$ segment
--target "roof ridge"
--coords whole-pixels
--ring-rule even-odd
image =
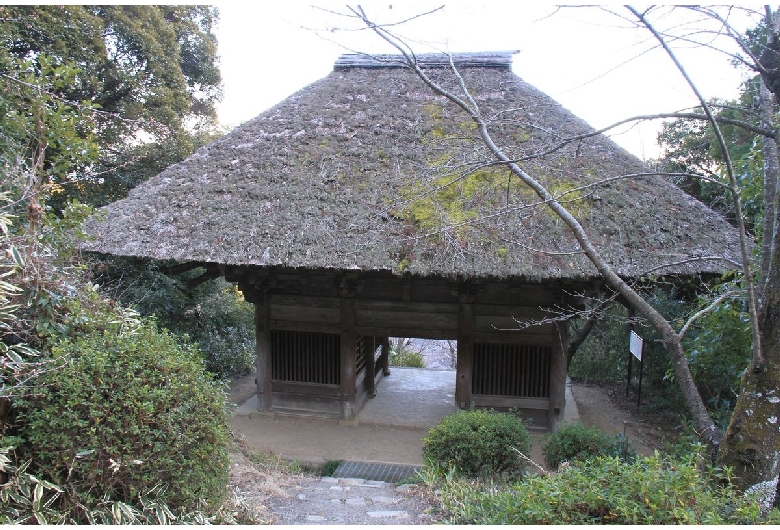
[[[513,55],[519,53],[519,49],[512,51],[497,51],[417,54],[415,57],[419,65],[426,68],[447,68],[451,66],[451,60],[456,67],[511,68]],[[406,68],[407,64],[405,57],[400,54],[384,54],[350,53],[341,55],[334,64],[334,70],[354,68]]]

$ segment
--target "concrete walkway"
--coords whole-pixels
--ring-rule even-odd
[[[455,401],[455,393],[456,374],[455,370],[436,370],[392,367],[390,375],[381,380],[377,389],[377,396],[367,402],[358,415],[358,421],[363,424],[428,429],[435,425],[444,417],[458,411]]]
[[[455,370],[434,370],[392,367],[391,374],[379,383],[376,397],[369,400],[360,413],[356,425],[344,425],[335,420],[264,415],[257,412],[257,397],[253,397],[237,409],[231,421],[234,432],[252,446],[270,451],[286,459],[297,460],[307,464],[321,464],[329,460],[344,460],[412,465],[422,465],[422,440],[429,430],[445,416],[457,411],[454,398]],[[579,416],[568,384],[563,421],[576,421]],[[532,434],[531,458],[541,463],[541,435]]]

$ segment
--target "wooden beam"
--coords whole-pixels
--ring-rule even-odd
[[[390,348],[389,337],[382,337],[382,350],[380,360],[383,372],[383,376],[388,376],[392,373],[390,371],[389,356],[389,352]]]
[[[217,278],[221,275],[221,271],[218,268],[214,267],[208,269],[200,276],[186,282],[186,286],[191,289],[196,287],[206,282]]]
[[[270,309],[266,296],[260,301],[255,303],[256,360],[257,376],[257,380],[258,410],[262,412],[270,412],[272,409],[272,384],[271,380],[272,366],[270,327],[269,317],[270,313]]]
[[[387,336],[428,339],[441,340],[453,340],[457,338],[457,333],[455,329],[448,330],[436,329],[422,329],[418,327],[403,327],[391,326],[373,327],[357,326],[356,331],[359,335],[380,336]]]
[[[469,409],[471,405],[471,399],[473,364],[474,334],[473,329],[474,325],[473,306],[469,303],[461,303],[459,307],[458,318],[457,347],[456,388],[456,402],[461,409]]]
[[[205,263],[192,261],[180,264],[170,267],[165,270],[165,275],[178,275],[200,267],[206,267]]]
[[[569,339],[566,322],[556,322],[554,328],[550,367],[550,392],[549,427],[551,431],[555,431],[562,416],[563,409],[565,405],[565,388],[567,372]]]
[[[322,396],[334,398],[338,398],[340,394],[340,387],[333,385],[326,385],[306,383],[281,381],[272,381],[272,386],[273,392],[277,392],[289,394],[302,394]]]
[[[548,333],[543,335],[539,334],[530,334],[528,333],[518,334],[506,332],[502,333],[498,332],[492,332],[494,333],[474,331],[474,342],[481,343],[507,344],[528,345],[541,345],[550,346],[552,343],[552,335]]]
[[[472,400],[475,406],[503,409],[516,408],[520,409],[549,410],[549,400],[540,398],[521,398],[506,396],[478,395],[472,395]]]
[[[295,322],[271,320],[271,329],[285,331],[310,332],[340,334],[341,330],[339,323],[330,324],[319,322]]]
[[[366,391],[369,397],[372,398],[376,396],[376,360],[375,356],[377,343],[374,339],[374,337],[365,337],[365,340],[370,340],[370,350],[366,358],[366,365],[365,372],[366,370],[365,383]]]
[[[357,413],[356,371],[357,357],[356,353],[357,339],[355,329],[355,302],[353,298],[341,298],[341,335],[340,368],[341,408],[340,420],[350,421],[354,420]]]

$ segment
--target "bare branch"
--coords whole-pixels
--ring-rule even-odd
[[[417,14],[396,22],[381,24],[377,24],[376,27],[384,29],[405,24],[422,17],[427,16],[442,10],[447,6],[442,5],[425,12]],[[354,11],[352,15],[332,10],[317,6],[312,6],[313,8],[328,14],[342,17],[355,18]],[[372,28],[361,27],[351,31],[366,31]],[[347,31],[343,28],[337,28],[341,31]],[[362,10],[362,6],[358,6],[358,9]],[[351,10],[353,9],[349,6],[346,6]]]
[[[729,179],[739,233],[742,259],[741,267],[746,285],[747,297],[749,302],[751,325],[753,333],[753,357],[752,362],[754,370],[761,371],[765,370],[766,362],[761,343],[761,335],[758,320],[758,309],[756,292],[751,272],[750,255],[744,219],[742,215],[743,211],[738,182],[736,178],[728,147],[715,117],[707,102],[664,39],[655,29],[645,16],[641,14],[631,6],[627,6],[628,10],[654,35],[698,99],[712,126],[723,154]]]
[[[744,295],[744,291],[741,290],[737,291],[727,291],[717,298],[705,308],[699,311],[689,318],[685,323],[678,334],[681,340],[682,340],[689,328],[700,318],[707,314],[712,312],[726,300],[740,295]]]
[[[737,268],[741,268],[741,264],[723,256],[695,256],[688,259],[667,263],[645,271],[642,277],[645,277],[661,269],[702,261],[723,261]]]
[[[633,122],[651,121],[661,119],[692,119],[710,122],[710,118],[705,114],[678,112],[670,112],[647,115],[639,115],[624,119],[602,128],[577,135],[563,138],[559,142],[544,150],[513,160],[515,162],[527,161],[548,155],[570,144],[603,134],[623,125]],[[758,126],[745,121],[716,116],[715,121],[719,123],[736,126],[762,136],[774,139],[779,131]],[[533,128],[538,128],[531,124],[527,124]]]
[[[614,301],[614,296],[603,300],[594,308],[588,311],[584,323],[569,343],[567,350],[567,370],[571,364],[571,362],[580,346],[584,343],[602,314]]]

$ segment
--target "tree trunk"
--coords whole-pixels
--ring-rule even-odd
[[[733,467],[737,486],[742,489],[754,488],[761,491],[769,506],[776,501],[777,482],[780,471],[780,253],[775,252],[770,267],[760,313],[760,324],[766,361],[766,370],[754,370],[752,364],[743,375],[740,394],[719,454],[718,463]],[[780,243],[777,232],[774,244]]]
[[[766,362],[764,369],[751,363],[743,376],[738,400],[718,456],[718,463],[734,468],[736,486],[743,490],[758,489],[767,507],[777,503],[778,477],[780,473],[780,254],[777,250],[780,244],[779,213],[777,207],[778,157],[778,143],[764,140],[765,215],[760,282],[759,333]],[[773,100],[770,88],[780,87],[777,70],[772,70],[763,78],[761,94],[761,117],[770,125],[774,125]],[[767,27],[770,28],[767,49],[777,42],[777,26],[774,14],[767,7]],[[775,100],[780,99],[775,92]]]
[[[764,160],[764,211],[761,267],[759,283],[759,288],[763,299],[763,293],[766,289],[770,273],[770,262],[776,249],[774,233],[778,230],[777,221],[778,182],[780,178],[780,162],[778,158],[778,151],[777,138],[773,139],[762,137],[762,148]],[[770,128],[774,128],[774,98],[764,82],[761,83],[760,112],[762,124]]]

